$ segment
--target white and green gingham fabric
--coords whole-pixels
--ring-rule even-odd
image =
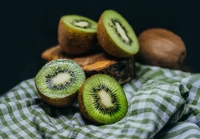
[[[37,91],[36,90],[33,79],[30,79],[22,82],[2,96],[0,98],[0,138],[5,139],[39,139],[43,138],[50,139],[61,139],[65,138],[68,139],[72,138],[83,139],[144,139],[152,138],[155,139],[189,139],[196,139],[200,138],[200,74],[196,74],[188,73],[176,70],[172,70],[151,66],[147,66],[136,63],[136,75],[137,77],[130,82],[122,86],[127,96],[129,107],[127,115],[120,121],[113,124],[97,126],[83,118],[80,113],[77,102],[75,102],[73,106],[65,108],[55,108],[46,104],[41,100]]]

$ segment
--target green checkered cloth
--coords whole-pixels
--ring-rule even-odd
[[[0,97],[0,138],[5,139],[30,139],[34,138],[39,139],[43,138],[50,139],[74,138],[81,139],[114,139],[118,138],[123,139],[145,139],[149,138],[158,139],[164,138],[169,139],[176,139],[200,138],[200,74],[194,74],[176,70],[172,70],[151,66],[147,66],[136,63],[136,75],[137,77],[130,82],[122,86],[127,96],[129,107],[127,115],[120,121],[113,124],[97,126],[82,117],[79,110],[78,104],[76,101],[71,107],[63,108],[56,108],[48,105],[42,101],[35,87],[33,79],[30,79],[22,82],[4,95]]]

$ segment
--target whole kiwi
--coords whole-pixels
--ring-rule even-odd
[[[136,58],[139,62],[150,65],[158,66],[166,68],[175,69],[180,69],[186,56],[186,47],[183,41],[178,35],[171,31],[167,29],[161,28],[151,28],[142,32],[138,37],[140,47],[140,51],[136,54]]]

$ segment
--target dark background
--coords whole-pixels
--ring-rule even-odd
[[[38,71],[45,62],[41,58],[41,53],[46,49],[57,44],[57,30],[58,22],[61,16],[67,14],[79,14],[93,19],[97,21],[104,10],[108,9],[112,9],[117,11],[123,15],[127,19],[134,29],[137,35],[147,28],[156,27],[162,27],[171,30],[182,38],[187,48],[187,56],[185,60],[185,65],[189,66],[194,72],[200,72],[199,59],[200,58],[199,51],[199,34],[200,28],[199,15],[200,11],[199,4],[189,1],[183,1],[179,0],[169,1],[131,0],[125,0],[121,1],[115,0],[103,0],[99,1],[93,0],[85,0],[79,1],[75,0],[55,1],[30,1],[26,0],[16,1],[5,1],[0,3],[0,27],[1,39],[0,43],[1,47],[0,53],[1,63],[1,76],[0,94],[4,93],[22,81],[34,77]]]

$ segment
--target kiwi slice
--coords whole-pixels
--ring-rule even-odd
[[[93,20],[89,18],[83,16],[77,15],[65,15],[60,18],[60,19],[58,27],[58,41],[63,50],[69,54],[74,55],[78,55],[83,54],[89,51],[97,42],[96,34],[97,28],[97,23]]]
[[[78,90],[85,79],[85,74],[81,67],[78,64],[71,60],[63,59],[56,59],[58,60],[53,60],[49,62],[40,69],[35,78],[35,84],[38,91],[42,99],[49,104],[58,107],[67,106],[71,105],[75,98]]]
[[[100,44],[105,51],[111,55],[116,57],[123,58],[132,56],[138,52],[139,50],[139,46],[137,37],[133,29],[125,18],[114,10],[107,10],[103,12],[98,22],[97,29],[97,36],[99,44]]]
[[[102,74],[95,74],[86,80],[83,84],[79,90],[78,97],[78,99],[80,110],[83,116],[88,119],[96,123],[103,124],[111,124],[116,122],[122,119],[126,114],[128,109],[128,105],[125,93],[120,85],[115,79],[108,75]]]

